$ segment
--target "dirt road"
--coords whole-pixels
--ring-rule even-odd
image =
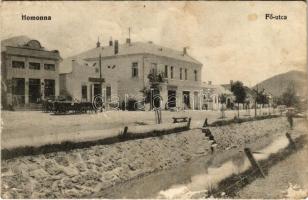
[[[134,111],[130,112],[124,111],[110,111],[94,114],[72,115],[55,115],[48,113],[44,113],[37,111],[26,111],[10,112],[4,111],[2,114],[3,126],[1,138],[1,147],[5,148],[9,146],[16,146],[35,145],[35,141],[39,142],[46,139],[55,143],[63,141],[69,135],[72,137],[81,138],[85,135],[88,136],[98,131],[122,128],[125,126],[134,126],[155,124],[155,116],[154,112],[146,111]],[[189,111],[180,111],[178,112],[162,111],[162,117],[163,123],[172,123],[172,117],[192,117],[191,128],[201,127],[206,117],[209,123],[216,120],[221,116],[220,112],[212,111],[205,111],[191,110]],[[227,118],[232,118],[236,115],[236,111],[226,111],[225,113]],[[247,117],[247,111],[241,111],[241,117]]]

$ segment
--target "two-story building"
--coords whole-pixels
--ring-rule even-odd
[[[59,75],[58,66],[61,59],[59,52],[56,50],[50,51],[43,47],[39,41],[34,39],[31,39],[25,36],[17,36],[1,41],[1,73],[2,85],[1,89],[2,95],[2,107],[12,106],[16,107],[20,106],[25,107],[40,103],[42,99],[49,98],[53,98],[59,95]]]
[[[152,42],[132,42],[128,38],[125,43],[119,45],[118,41],[110,41],[108,46],[100,46],[99,41],[96,46],[97,47],[64,60],[61,64],[60,72],[61,80],[61,91],[69,93],[74,98],[80,100],[84,99],[93,100],[95,95],[106,91],[106,96],[113,96],[121,102],[130,97],[140,100],[144,97],[142,90],[150,85],[148,76],[151,74],[161,75],[164,81],[160,82],[159,84],[162,107],[170,107],[193,108],[197,109],[201,108],[201,97],[200,92],[202,92],[201,81],[201,74],[202,64],[198,61],[188,55],[186,47],[181,51],[179,51],[157,45]],[[94,92],[95,85],[99,84],[98,80],[102,81],[101,88],[102,92]],[[95,77],[101,79],[91,79]]]

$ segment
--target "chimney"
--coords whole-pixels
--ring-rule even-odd
[[[187,47],[184,47],[183,50],[183,56],[187,54]]]
[[[113,42],[111,37],[109,41],[109,46],[113,46]]]
[[[129,38],[127,38],[126,41],[127,44],[130,44],[131,43],[131,39]]]
[[[115,40],[114,43],[114,53],[115,55],[118,54],[119,48],[118,44],[118,40]]]

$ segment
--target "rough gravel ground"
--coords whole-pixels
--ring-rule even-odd
[[[78,149],[67,152],[60,152],[34,156],[28,156],[2,161],[1,176],[2,180],[1,185],[2,190],[1,195],[2,198],[72,198],[92,196],[98,191],[118,183],[126,181],[155,171],[178,166],[182,163],[200,156],[204,156],[210,153],[209,149],[210,147],[208,140],[205,138],[200,129],[195,129],[177,134],[173,134],[160,137],[129,141],[108,145],[100,145],[85,149]],[[284,118],[271,119],[244,123],[227,126],[210,128],[218,144],[218,149],[228,149],[237,146],[244,146],[250,143],[257,142],[259,138],[266,137],[271,138],[285,133],[287,129],[287,124]]]

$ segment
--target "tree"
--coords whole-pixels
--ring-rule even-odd
[[[235,97],[235,101],[238,105],[238,119],[239,117],[239,105],[240,103],[244,103],[247,95],[246,92],[246,91],[242,82],[238,81],[237,81],[231,85],[231,90],[233,93]]]
[[[293,85],[289,85],[285,91],[281,96],[281,100],[283,104],[289,107],[293,106],[294,107],[298,107],[299,103],[299,98],[296,94],[296,91]]]
[[[218,98],[218,100],[221,105],[221,118],[224,118],[225,117],[224,112],[224,105],[226,102],[226,95],[224,94],[220,94]]]
[[[257,93],[256,100],[257,103],[262,105],[262,109],[264,106],[264,104],[268,104],[269,102],[269,100],[268,95],[264,92],[264,88],[261,92]],[[260,114],[261,112],[261,107],[260,109]]]

